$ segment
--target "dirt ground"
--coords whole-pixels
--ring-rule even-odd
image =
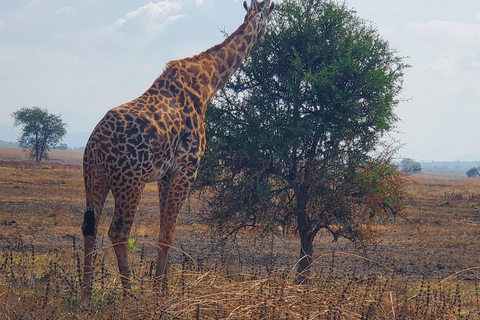
[[[365,248],[356,246],[345,240],[335,242],[326,234],[319,235],[315,244],[316,272],[332,272],[342,275],[394,274],[398,277],[440,279],[454,277],[463,279],[478,278],[480,263],[480,257],[477,253],[480,240],[480,179],[469,179],[458,175],[420,174],[406,178],[405,187],[409,195],[408,205],[404,213],[408,220],[398,218],[379,228],[378,242]],[[81,163],[82,151],[52,151],[49,160],[38,166],[27,160],[20,149],[0,149],[0,247],[4,248],[20,242],[34,246],[39,254],[72,247],[73,238],[78,245],[82,245],[81,225],[84,211],[84,196]],[[220,242],[211,237],[211,231],[201,224],[201,200],[193,194],[184,206],[176,232],[175,249],[171,257],[173,264],[188,260],[206,268],[229,265],[234,269],[226,272],[249,272],[256,269],[268,270],[269,266],[295,270],[299,247],[298,239],[293,235],[280,235],[257,241],[246,235],[238,239],[236,244]],[[150,261],[155,260],[155,242],[157,231],[158,207],[156,185],[151,183],[146,189],[137,212],[132,234],[138,245],[144,248]],[[109,196],[99,230],[99,245],[109,248],[109,241],[106,235],[113,210],[112,200]]]

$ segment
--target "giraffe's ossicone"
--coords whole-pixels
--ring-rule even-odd
[[[92,257],[98,226],[107,194],[111,191],[115,202],[114,214],[108,233],[117,257],[121,280],[126,293],[130,287],[130,272],[127,247],[130,232],[136,210],[146,183],[157,182],[159,195],[160,213],[156,278],[166,278],[167,254],[174,240],[174,231],[180,209],[196,176],[200,159],[204,152],[206,141],[204,123],[205,113],[208,101],[227,81],[238,68],[254,45],[263,41],[266,26],[274,6],[269,0],[260,1],[252,0],[250,6],[244,3],[247,13],[244,21],[237,30],[221,43],[193,57],[170,62],[163,73],[144,94],[134,100],[109,110],[94,129],[85,147],[83,164],[86,199],[86,210],[82,227],[84,238],[84,270],[82,290],[82,305],[88,307],[91,295],[93,270]]]

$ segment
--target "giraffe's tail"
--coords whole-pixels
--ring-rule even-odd
[[[91,236],[95,235],[95,216],[94,211],[90,210],[87,210],[84,214],[84,220],[82,226],[82,232],[84,236]]]
[[[81,228],[84,236],[93,236],[95,233],[95,216],[94,209],[93,188],[93,184],[94,178],[93,174],[95,165],[95,153],[91,146],[90,142],[89,140],[84,150],[83,163],[83,168],[84,182],[86,201],[86,210],[84,214],[84,220]]]
[[[85,148],[83,160],[83,169],[86,203],[86,210],[84,214],[84,220],[82,226],[82,231],[84,236],[95,236],[99,217],[101,214],[105,200],[110,189],[104,175],[100,173],[97,153],[98,149],[92,139],[89,139]]]

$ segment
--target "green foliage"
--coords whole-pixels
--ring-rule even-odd
[[[420,173],[422,169],[421,163],[419,162],[417,162],[409,158],[404,158],[401,163],[402,171],[407,174],[413,174]]]
[[[60,143],[56,148],[59,150],[68,150],[68,144],[64,143]]]
[[[480,176],[480,171],[479,173],[480,167],[473,167],[469,169],[466,172],[467,177],[472,178],[478,176]]]
[[[31,157],[38,163],[43,159],[47,158],[49,150],[57,146],[57,145],[65,135],[67,125],[62,120],[60,115],[56,115],[48,113],[48,110],[37,107],[28,108],[24,107],[12,114],[14,121],[14,126],[21,128],[21,135],[18,139],[19,144],[25,149],[29,151]]]
[[[131,252],[135,252],[139,250],[139,249],[134,238],[129,238],[128,241],[128,251]]]
[[[210,222],[224,232],[233,233],[245,227],[255,227],[259,230],[274,230],[278,224],[301,235],[301,256],[311,256],[314,236],[322,229],[330,230],[335,239],[342,236],[355,240],[365,239],[360,226],[385,211],[395,211],[401,207],[397,174],[395,169],[388,165],[390,153],[378,158],[372,158],[381,137],[392,128],[397,119],[393,111],[398,102],[396,97],[401,91],[403,73],[407,66],[378,34],[375,28],[355,15],[346,5],[316,0],[285,0],[277,7],[263,46],[255,48],[236,74],[220,93],[207,112],[206,121],[208,141],[199,181],[202,186],[210,186],[213,193]]]

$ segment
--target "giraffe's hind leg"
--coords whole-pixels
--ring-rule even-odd
[[[93,251],[96,239],[99,221],[101,216],[104,204],[110,188],[106,182],[103,182],[92,188],[88,185],[86,189],[87,199],[87,209],[84,215],[84,220],[82,226],[82,231],[84,238],[84,268],[82,288],[82,297],[81,302],[82,306],[86,308],[89,306],[92,288],[93,270]]]
[[[132,185],[124,185],[119,188],[112,189],[115,200],[115,210],[113,219],[108,232],[108,235],[111,240],[117,259],[122,284],[126,294],[131,285],[131,273],[128,261],[128,242],[132,225],[134,220],[134,215],[142,194],[144,187],[144,183],[136,183]]]

